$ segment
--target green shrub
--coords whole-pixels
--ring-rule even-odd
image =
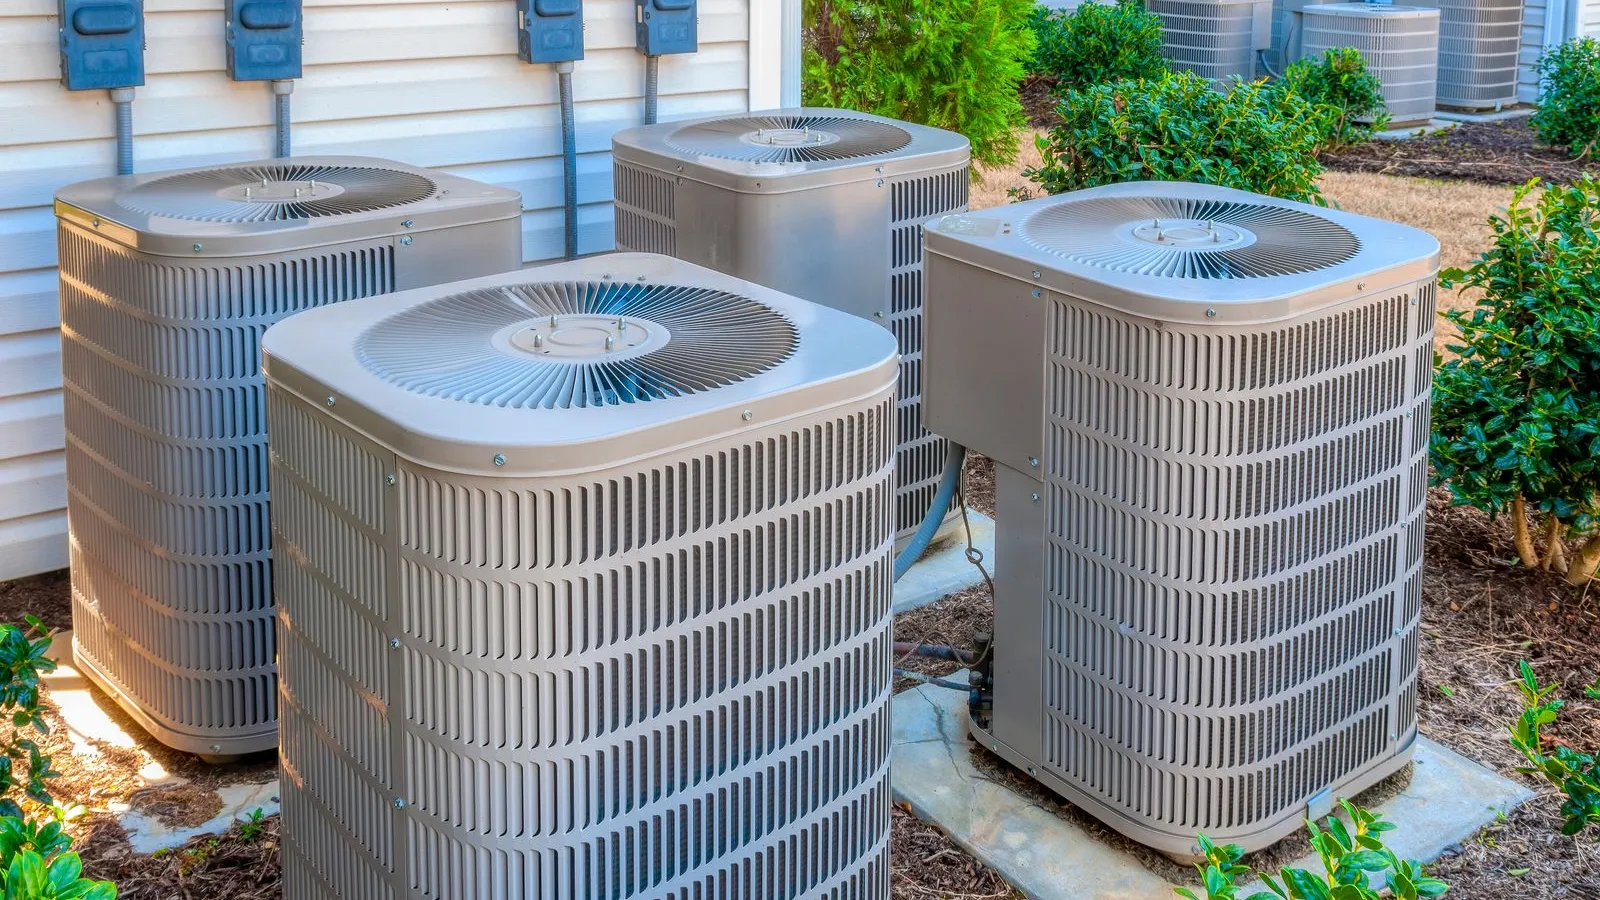
[[[1586,156],[1600,150],[1600,39],[1585,36],[1565,43],[1545,54],[1539,62],[1542,89],[1538,108],[1531,119],[1531,124],[1541,140],[1548,144],[1565,149],[1576,157]]]
[[[1190,181],[1237,188],[1297,201],[1323,203],[1316,183],[1322,169],[1314,154],[1322,135],[1316,110],[1292,92],[1268,90],[1262,83],[1238,83],[1224,93],[1213,90],[1209,81],[1190,72],[1168,72],[1147,82],[1123,81],[1066,92],[1058,110],[1063,121],[1037,140],[1044,164],[1023,173],[1051,194],[1111,183],[1150,180]]]
[[[1442,895],[1448,889],[1445,882],[1427,875],[1419,862],[1404,860],[1384,845],[1381,835],[1396,827],[1378,815],[1341,799],[1340,803],[1355,826],[1354,834],[1338,817],[1328,816],[1321,827],[1307,820],[1310,842],[1324,870],[1320,875],[1304,869],[1282,868],[1276,878],[1265,872],[1256,872],[1242,863],[1243,850],[1235,845],[1218,847],[1201,834],[1197,840],[1206,859],[1196,867],[1209,900],[1238,900],[1239,882],[1248,882],[1252,876],[1259,878],[1269,890],[1253,894],[1245,900],[1377,900],[1384,895],[1370,886],[1370,878],[1384,872],[1394,900],[1415,900]],[[1175,888],[1175,892],[1188,900],[1201,900],[1191,888]]]
[[[110,882],[82,878],[82,865],[79,856],[70,850],[71,842],[63,831],[61,821],[53,821],[41,826],[13,817],[2,817],[0,821],[0,895],[7,900],[114,900],[118,889]]]
[[[1448,485],[1455,501],[1496,515],[1509,511],[1522,564],[1565,573],[1573,584],[1589,581],[1600,564],[1600,537],[1593,534],[1600,509],[1600,232],[1600,179],[1584,178],[1571,185],[1547,187],[1540,195],[1535,181],[1518,188],[1504,213],[1489,216],[1494,244],[1468,268],[1442,271],[1441,285],[1478,288],[1483,292],[1473,309],[1449,311],[1445,316],[1460,329],[1461,343],[1448,348],[1458,355],[1439,366],[1434,378],[1432,456],[1436,482]],[[1566,561],[1563,537],[1590,535],[1570,564]],[[1544,548],[1537,547],[1528,514],[1538,515]]]
[[[1041,16],[1034,27],[1040,43],[1033,59],[1033,71],[1057,77],[1060,89],[1077,89],[1124,79],[1155,78],[1167,70],[1167,64],[1162,54],[1163,28],[1161,18],[1146,10],[1140,0],[1120,0],[1114,5],[1088,0],[1068,15],[1056,10]]]
[[[1323,112],[1323,149],[1334,150],[1367,141],[1375,131],[1382,130],[1389,120],[1379,80],[1368,71],[1364,58],[1353,48],[1328,49],[1320,60],[1302,59],[1290,64],[1277,84],[1281,89],[1293,92]]]
[[[1004,165],[1014,160],[1018,146],[1017,130],[1026,122],[1017,87],[1035,47],[1029,23],[1035,8],[1034,0],[806,0],[803,7],[808,26],[802,90],[806,105],[855,109],[959,132],[971,140],[973,159],[982,166]]]
[[[1564,745],[1546,746],[1541,728],[1556,721],[1565,701],[1550,698],[1560,685],[1541,686],[1529,664],[1522,660],[1518,685],[1524,710],[1510,729],[1510,742],[1530,764],[1523,772],[1542,776],[1566,795],[1560,811],[1564,817],[1562,834],[1576,835],[1592,823],[1600,823],[1600,762],[1594,754],[1580,752]],[[1600,691],[1591,686],[1585,693],[1591,699],[1600,699]]]
[[[0,816],[23,818],[17,792],[47,807],[53,803],[45,781],[58,774],[30,735],[48,733],[48,728],[43,718],[39,692],[41,675],[55,670],[55,662],[46,656],[52,641],[37,618],[29,616],[24,626],[0,623],[0,713],[8,722],[9,727],[0,733]]]

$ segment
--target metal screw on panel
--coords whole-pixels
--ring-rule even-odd
[[[604,346],[607,351],[614,349],[614,336],[607,336],[605,339]]]
[[[552,328],[556,328],[558,324],[558,317],[552,314],[549,319],[549,326]]]
[[[1217,232],[1212,232],[1212,242],[1220,242],[1220,234],[1216,233]]]
[[[1209,318],[1215,318],[1217,314],[1215,310],[1209,308],[1205,311],[1205,315]]]
[[[885,169],[881,166],[877,166],[879,167],[875,167],[875,174],[883,174]]]
[[[397,483],[397,479],[395,475],[390,474],[385,476],[385,481],[386,485],[392,486]]]
[[[1358,290],[1366,288],[1366,281],[1359,281],[1356,286]]]
[[[745,421],[749,421],[753,419],[753,412],[750,410],[746,410],[741,413],[741,419]]]
[[[331,395],[326,398],[326,405],[330,407],[335,406],[336,402],[336,398]]]
[[[413,242],[413,238],[408,235],[404,236],[400,239],[400,244],[406,246],[410,246]]]
[[[1158,229],[1156,236],[1156,240],[1159,242],[1165,242],[1165,237],[1164,232]]]
[[[1028,461],[1031,467],[1038,467],[1039,463],[1038,459],[1034,457],[1029,457]]]
[[[608,272],[602,274],[602,280],[612,280],[612,274]]]
[[[208,748],[214,753],[221,752],[221,746],[217,744],[213,744]]]
[[[1041,279],[1042,275],[1040,271],[1034,270],[1032,273],[1032,278],[1036,280]]]
[[[1037,298],[1042,297],[1042,291],[1036,288],[1032,290],[1032,297]]]
[[[876,182],[876,187],[880,188],[884,187],[885,182],[881,179]]]
[[[401,641],[397,638],[393,638],[389,640],[389,645],[391,649],[399,649],[401,646]]]
[[[314,196],[316,188],[316,183],[314,179],[308,181],[309,191]],[[410,224],[406,223],[408,225]]]
[[[1031,495],[1031,500],[1034,502],[1039,502],[1041,498],[1037,492],[1033,492]]]
[[[683,172],[683,167],[681,164],[676,166],[675,170],[678,174]]]
[[[1036,775],[1036,769],[1033,767],[1029,767],[1027,772],[1031,775]]]
[[[1404,630],[1403,627],[1398,627],[1398,626],[1393,629],[1393,634],[1397,636],[1402,634]]]
[[[245,186],[245,199],[249,201],[252,197],[252,188],[249,186]]]
[[[540,348],[543,343],[543,335],[536,332],[533,338],[533,343],[535,348]]]
[[[506,462],[506,457],[502,454],[496,454],[493,458],[494,465],[499,466],[504,466]]]
[[[296,198],[299,198],[301,195],[301,188],[295,188],[292,195]]]
[[[414,221],[408,219],[401,222],[402,227],[408,228],[413,227]]]
[[[92,221],[92,227],[99,228],[101,224],[101,220],[95,217]]]
[[[199,243],[196,243],[192,245],[193,252],[198,252],[202,250],[203,245]]]
[[[874,317],[881,319],[885,317],[885,312],[880,310],[874,312]]]
[[[619,332],[626,330],[626,323],[623,317],[619,316],[616,322],[616,327]]]
[[[1410,300],[1410,305],[1418,305],[1419,301],[1417,297],[1413,296]]]
[[[398,810],[405,808],[407,804],[405,799],[401,798],[396,798],[394,801],[394,808]]]

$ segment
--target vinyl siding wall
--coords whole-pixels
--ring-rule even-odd
[[[1526,0],[1520,61],[1519,98],[1525,102],[1536,102],[1539,90],[1537,67],[1538,60],[1546,48],[1580,36],[1600,37],[1600,0],[1579,0],[1576,21],[1566,21],[1566,0]],[[1552,23],[1556,33],[1551,33]]]
[[[295,152],[373,155],[423,165],[514,188],[523,194],[523,257],[530,262],[559,257],[562,246],[560,131],[555,77],[550,67],[522,64],[515,56],[515,12],[511,0],[305,0],[305,72],[292,94]],[[52,194],[64,184],[114,173],[111,105],[105,91],[66,92],[58,82],[56,0],[0,0],[0,580],[62,567],[66,560],[59,349]],[[136,170],[145,171],[265,157],[271,154],[271,98],[266,83],[233,83],[224,76],[222,0],[146,0],[147,80],[134,101]],[[585,5],[587,50],[574,75],[579,157],[579,251],[591,254],[612,248],[610,137],[615,130],[639,122],[644,63],[633,47],[634,0],[589,0]],[[778,106],[782,42],[778,0],[700,0],[700,53],[662,58],[660,112],[662,120]]]

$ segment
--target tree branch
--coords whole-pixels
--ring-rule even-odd
[[[1571,584],[1577,585],[1582,584],[1596,577],[1597,570],[1600,570],[1600,535],[1595,535],[1590,537],[1573,558],[1571,565],[1567,573],[1567,581]]]
[[[1541,561],[1534,546],[1528,523],[1526,503],[1522,495],[1518,494],[1511,504],[1511,515],[1516,548],[1522,565],[1528,568],[1539,568]]]

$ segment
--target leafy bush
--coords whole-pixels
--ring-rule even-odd
[[[1560,809],[1564,819],[1562,834],[1576,835],[1592,823],[1600,823],[1600,763],[1594,754],[1579,752],[1561,744],[1546,748],[1541,728],[1556,721],[1565,701],[1550,698],[1560,685],[1540,686],[1529,663],[1521,661],[1519,687],[1524,710],[1510,729],[1510,742],[1530,764],[1521,771],[1542,776],[1567,796]],[[1600,691],[1593,687],[1584,691],[1590,699],[1600,699]]]
[[[83,879],[81,859],[70,849],[70,840],[63,832],[59,820],[41,826],[13,817],[0,818],[0,895],[7,900],[114,900],[118,891],[111,882]]]
[[[9,730],[0,734],[0,816],[23,818],[23,813],[16,795],[18,788],[24,796],[46,806],[53,804],[45,781],[59,774],[51,766],[49,758],[29,735],[48,733],[48,728],[43,718],[39,692],[41,675],[55,670],[55,662],[45,656],[52,642],[38,619],[29,616],[24,626],[0,623],[0,714],[9,720]]]
[[[1114,5],[1087,0],[1068,15],[1058,11],[1045,13],[1036,21],[1035,29],[1039,44],[1033,59],[1033,71],[1056,76],[1060,89],[1077,89],[1124,79],[1138,80],[1158,77],[1168,69],[1162,53],[1163,35],[1162,19],[1146,10],[1140,0],[1119,0]]]
[[[1600,231],[1600,179],[1590,177],[1538,193],[1535,181],[1518,188],[1504,213],[1489,216],[1494,244],[1468,268],[1442,271],[1440,284],[1482,289],[1476,308],[1445,313],[1460,330],[1461,343],[1448,348],[1458,355],[1439,366],[1434,379],[1432,455],[1436,482],[1448,485],[1455,501],[1497,515],[1509,511],[1522,564],[1564,573],[1574,585],[1591,579],[1600,565],[1600,537],[1594,534],[1600,503]],[[1564,537],[1590,535],[1569,565],[1565,556]],[[1537,514],[1545,546],[1538,548],[1529,525],[1529,512]]]
[[[1600,151],[1600,38],[1585,37],[1572,40],[1546,53],[1539,62],[1542,90],[1538,108],[1531,119],[1531,124],[1542,141],[1550,145],[1567,149],[1573,156],[1582,157]]]
[[[1035,46],[1029,23],[1035,8],[1034,0],[804,0],[804,14],[809,24],[803,74],[803,94],[806,105],[849,108],[956,131],[971,140],[973,159],[982,166],[1004,165],[1014,160],[1018,146],[1017,130],[1026,122],[1017,88]]]
[[[1380,816],[1341,799],[1340,803],[1355,826],[1354,835],[1338,817],[1328,816],[1321,827],[1307,820],[1310,841],[1320,860],[1324,872],[1318,875],[1304,869],[1282,868],[1276,878],[1265,872],[1256,872],[1242,864],[1243,850],[1234,844],[1218,848],[1202,834],[1197,839],[1206,860],[1197,866],[1208,900],[1237,900],[1240,883],[1258,877],[1269,889],[1253,894],[1245,900],[1378,900],[1383,895],[1369,885],[1369,876],[1385,872],[1390,890],[1395,900],[1415,900],[1442,895],[1447,889],[1446,882],[1427,876],[1420,863],[1402,859],[1383,844],[1381,835],[1397,827]],[[1175,888],[1176,893],[1190,900],[1201,900],[1197,894],[1188,888]]]
[[[1316,110],[1292,92],[1270,90],[1261,83],[1238,83],[1224,93],[1213,90],[1208,80],[1189,72],[1167,72],[1146,82],[1123,81],[1066,92],[1059,109],[1063,122],[1037,140],[1044,164],[1023,173],[1051,194],[1111,183],[1151,180],[1189,181],[1232,187],[1299,201],[1323,203],[1316,183],[1322,169],[1313,156],[1322,135]]]
[[[1368,141],[1375,131],[1382,130],[1389,120],[1379,80],[1368,71],[1364,58],[1353,48],[1334,48],[1326,51],[1321,59],[1301,59],[1288,66],[1277,85],[1281,89],[1293,92],[1322,112],[1323,149],[1333,150]]]

